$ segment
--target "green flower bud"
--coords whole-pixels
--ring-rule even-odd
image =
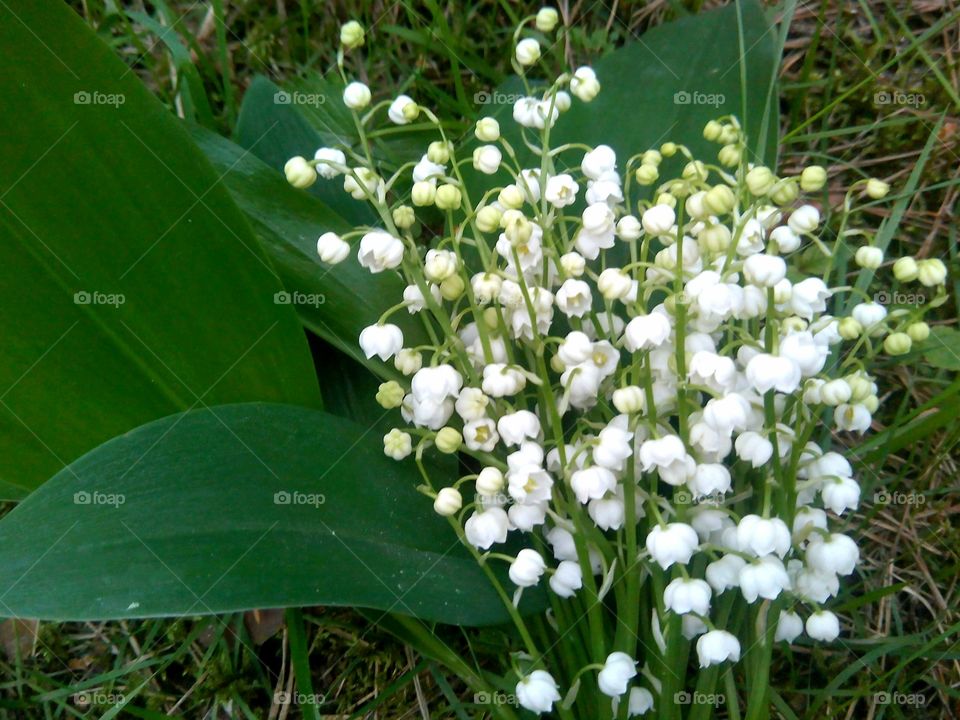
[[[305,189],[311,186],[317,180],[317,173],[313,166],[310,165],[306,159],[301,156],[295,156],[287,161],[284,167],[285,175],[288,183],[294,187],[300,189]]]
[[[393,221],[397,228],[401,230],[405,230],[411,228],[415,222],[415,214],[413,208],[405,205],[401,205],[392,211],[392,215]]]
[[[435,202],[438,208],[442,210],[452,210],[460,207],[462,199],[461,191],[455,185],[449,184],[444,184],[437,188]]]
[[[906,332],[913,342],[924,342],[930,335],[930,328],[928,324],[922,321],[918,321],[909,325],[906,329]]]
[[[400,407],[406,394],[402,386],[395,381],[388,381],[380,385],[376,396],[376,400],[384,409],[392,409]]]
[[[440,292],[442,297],[449,301],[455,300],[463,294],[465,287],[465,281],[458,275],[452,275],[440,283]]]
[[[709,120],[705,126],[703,132],[703,136],[707,141],[712,142],[718,141],[723,131],[723,126],[715,120]]]
[[[662,162],[662,156],[660,152],[656,150],[647,150],[641,157],[642,164],[647,164],[657,166]]]
[[[705,181],[708,176],[708,172],[703,162],[698,160],[694,160],[685,165],[682,172],[682,176],[685,180],[692,181]]]
[[[485,206],[477,212],[476,219],[476,224],[479,230],[486,233],[492,232],[500,228],[501,215],[500,211],[495,207],[491,206]]]
[[[437,193],[435,181],[421,181],[414,183],[411,192],[411,199],[414,205],[420,207],[428,206],[434,204]]]
[[[883,181],[876,178],[870,178],[867,182],[865,190],[868,197],[877,200],[884,198],[889,193],[890,185]]]
[[[544,33],[548,33],[553,31],[559,21],[559,14],[556,9],[549,7],[543,7],[537,12],[535,23],[537,29]]]
[[[736,205],[736,196],[728,185],[716,185],[707,191],[704,201],[705,206],[712,212],[717,215],[722,215],[730,212]]]
[[[896,332],[887,336],[883,343],[884,350],[891,356],[903,355],[909,352],[912,346],[912,341],[909,335],[904,332]]]
[[[435,141],[428,144],[427,156],[429,161],[439,164],[445,164],[450,160],[451,144],[443,141]]]
[[[656,205],[667,205],[672,208],[676,208],[677,203],[676,198],[671,194],[666,192],[659,195],[656,200]]]
[[[746,181],[749,191],[754,195],[759,197],[767,195],[773,188],[777,181],[776,177],[766,166],[756,166],[749,171],[746,176]]]
[[[504,187],[498,195],[498,202],[506,208],[511,209],[519,209],[523,205],[525,197],[523,191],[515,184],[511,184]]]
[[[718,153],[718,160],[720,164],[726,167],[735,167],[740,164],[742,153],[741,149],[736,144],[726,144]]]
[[[845,317],[840,320],[838,324],[838,333],[844,340],[851,341],[857,339],[862,334],[863,330],[862,324],[853,317]]]
[[[728,227],[722,224],[714,224],[704,229],[698,236],[698,244],[705,252],[717,254],[725,252],[728,250],[732,241],[732,234]]]
[[[661,145],[660,151],[663,157],[672,157],[677,151],[677,147],[675,143],[671,142],[668,142]]]
[[[434,509],[437,514],[447,517],[455,515],[462,507],[462,497],[460,492],[456,489],[452,487],[445,487],[440,490],[434,502]]]
[[[879,248],[868,246],[862,246],[856,251],[855,260],[858,266],[866,269],[875,270],[880,267],[883,261],[883,251]]]
[[[863,400],[861,404],[872,414],[876,412],[879,407],[879,398],[875,395],[871,395]]]
[[[802,172],[800,178],[800,187],[805,192],[814,192],[820,190],[825,185],[827,177],[826,170],[821,166],[817,165],[813,165],[805,168]]]
[[[654,183],[659,178],[659,171],[655,165],[646,163],[638,167],[635,173],[635,177],[638,184],[642,186],[648,186]]]
[[[769,197],[778,205],[785,206],[793,203],[799,195],[799,187],[795,179],[791,178],[780,179],[771,192]]]
[[[475,136],[480,140],[488,143],[497,141],[500,136],[500,127],[498,121],[491,117],[484,117],[477,121],[475,129]]]
[[[925,259],[917,262],[917,277],[921,284],[927,287],[933,287],[944,283],[947,274],[946,267],[942,261],[938,259]]]
[[[348,49],[354,49],[363,45],[365,40],[365,31],[361,24],[355,20],[351,20],[342,26],[340,32],[340,41],[343,46]]]
[[[918,263],[910,256],[899,258],[893,265],[893,273],[896,279],[901,282],[911,282],[917,279],[919,274]]]
[[[446,426],[440,429],[435,438],[435,443],[438,450],[443,453],[448,454],[456,453],[461,447],[463,440],[461,433],[453,427]]]

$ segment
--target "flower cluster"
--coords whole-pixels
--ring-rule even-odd
[[[761,616],[773,641],[837,639],[841,622],[826,606],[859,561],[858,543],[838,530],[860,501],[861,489],[843,449],[830,449],[828,429],[855,435],[869,430],[879,402],[870,364],[879,354],[903,355],[929,334],[922,307],[886,308],[850,282],[837,259],[851,257],[867,276],[885,268],[884,249],[870,244],[870,232],[848,227],[860,199],[881,200],[890,188],[876,178],[855,183],[829,228],[816,204],[800,199],[825,187],[826,171],[812,165],[796,176],[781,176],[751,159],[745,134],[732,115],[706,123],[703,138],[718,145],[717,162],[697,158],[681,143],[636,150],[624,160],[610,145],[550,144],[551,131],[575,101],[589,103],[601,92],[597,75],[587,66],[535,84],[528,73],[547,63],[540,39],[557,27],[557,12],[548,8],[522,23],[515,36],[514,64],[529,90],[512,108],[517,129],[503,135],[498,119],[484,116],[472,128],[477,142],[452,143],[431,111],[404,94],[373,106],[371,89],[346,77],[343,99],[356,121],[362,148],[320,148],[312,159],[292,158],[285,173],[295,187],[341,178],[345,191],[375,208],[383,226],[320,236],[317,247],[322,262],[336,265],[353,253],[370,273],[397,272],[407,284],[402,298],[358,338],[365,357],[392,363],[397,375],[381,385],[377,400],[403,423],[384,437],[384,452],[397,460],[426,452],[459,453],[475,471],[458,478],[425,477],[424,491],[482,563],[507,562],[516,602],[524,588],[545,584],[560,603],[578,603],[595,636],[581,667],[552,668],[512,609],[526,646],[516,696],[525,709],[550,712],[562,697],[556,675],[579,688],[591,677],[595,693],[629,703],[629,715],[643,714],[662,700],[664,659],[678,643],[693,642],[700,667],[738,661]],[[365,130],[381,107],[395,125],[426,119],[438,132],[421,157],[388,173],[372,164]],[[895,280],[944,290],[944,263],[906,257],[891,264]],[[411,347],[391,318],[398,313],[417,315],[430,342]],[[444,229],[429,245],[415,239],[424,217],[445,217]],[[467,166],[500,182],[480,196],[461,170]],[[344,49],[363,45],[363,30],[345,25]],[[736,604],[746,605],[756,622],[733,625]],[[637,656],[640,635],[663,657]],[[497,550],[513,536],[525,547],[508,555]],[[602,616],[616,607],[616,623]],[[521,37],[532,24],[537,36]]]

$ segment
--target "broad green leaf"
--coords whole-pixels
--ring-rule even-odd
[[[274,302],[281,285],[246,221],[184,130],[67,5],[51,0],[30,2],[19,0],[0,6],[0,42],[8,56],[22,58],[15,71],[0,75],[0,90],[10,111],[0,117],[0,241],[4,253],[0,289],[4,310],[0,323],[0,497],[21,498],[78,456],[112,437],[158,417],[203,405],[252,400],[319,404],[316,382],[301,330],[291,307]]]
[[[930,336],[923,344],[923,351],[925,360],[935,367],[955,371],[960,371],[960,332],[953,328],[940,326],[932,328]]]
[[[321,263],[316,250],[317,238],[325,231],[344,232],[352,228],[347,222],[317,198],[289,186],[282,175],[272,170],[251,154],[211,132],[192,125],[190,132],[210,161],[221,173],[236,203],[248,216],[280,275],[285,287],[305,326],[358,361],[374,369],[381,375],[396,375],[392,364],[386,365],[375,359],[368,362],[359,351],[358,338],[363,328],[376,322],[385,310],[401,301],[405,285],[397,274],[389,272],[373,274],[360,266],[354,253],[342,263],[332,267]],[[390,320],[403,330],[406,345],[411,347],[427,341],[420,319],[404,311],[392,315]]]
[[[446,521],[433,513],[430,500],[415,490],[420,478],[412,459],[399,463],[384,457],[380,437],[363,426],[323,412],[295,406],[255,403],[205,408],[155,421],[106,443],[60,472],[0,522],[0,614],[58,620],[118,618],[220,613],[260,607],[285,607],[324,604],[368,607],[448,623],[480,625],[505,622],[508,617],[490,582]],[[542,608],[543,596],[527,592],[530,608]]]

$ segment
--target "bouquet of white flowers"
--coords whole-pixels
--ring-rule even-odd
[[[574,101],[588,103],[601,91],[601,80],[588,66],[535,84],[530,77],[542,59],[539,41],[522,35],[527,24],[549,34],[558,23],[557,11],[546,9],[522,22],[514,35],[514,64],[527,88],[512,110],[524,148],[506,138],[492,116],[476,121],[473,156],[463,157],[434,113],[405,95],[371,106],[371,90],[344,71],[344,54],[364,44],[363,28],[353,22],[343,28],[340,68],[362,146],[318,149],[312,160],[296,156],[285,165],[288,181],[299,188],[341,177],[345,192],[372,205],[382,225],[320,236],[316,249],[324,262],[335,266],[353,254],[372,273],[399,273],[407,285],[402,297],[358,337],[364,355],[390,361],[405,379],[381,384],[376,400],[396,413],[397,427],[384,436],[384,453],[400,462],[413,455],[423,474],[422,491],[487,571],[517,627],[507,672],[518,705],[535,713],[598,718],[640,716],[657,707],[665,718],[690,693],[738,695],[728,663],[746,662],[751,684],[746,700],[748,718],[768,714],[767,676],[774,647],[802,636],[829,643],[841,634],[841,622],[828,605],[860,558],[856,540],[842,532],[846,513],[857,508],[861,490],[843,450],[831,449],[829,432],[866,433],[879,402],[870,366],[879,354],[903,355],[930,333],[922,315],[945,296],[943,262],[904,257],[891,264],[895,280],[937,288],[937,299],[919,308],[888,311],[861,286],[849,286],[835,260],[852,254],[860,269],[886,271],[884,251],[869,244],[870,232],[853,227],[859,198],[882,199],[890,188],[876,178],[853,183],[827,228],[818,208],[799,199],[826,183],[825,168],[812,165],[790,178],[752,161],[737,117],[721,117],[706,124],[704,137],[720,146],[716,161],[695,157],[680,141],[639,149],[624,161],[608,145],[551,144],[551,131]],[[383,111],[398,126],[424,117],[438,133],[422,155],[388,175],[376,166],[366,132]],[[549,586],[549,612],[532,620],[518,612],[520,594],[539,583]],[[462,477],[431,477],[421,459],[429,452],[461,455]],[[408,347],[393,314],[416,314],[430,343]],[[444,230],[427,246],[412,232],[425,211],[445,217]],[[468,165],[500,184],[479,193],[462,171]],[[489,568],[507,562],[510,587]],[[491,702],[492,713],[513,717],[510,706]],[[701,672],[686,669],[692,648]],[[410,178],[409,198],[397,190]]]

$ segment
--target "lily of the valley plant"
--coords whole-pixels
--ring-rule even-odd
[[[573,102],[590,103],[605,81],[586,66],[536,84],[530,77],[547,64],[527,25],[549,36],[559,19],[549,7],[521,23],[514,36],[514,63],[528,90],[512,109],[524,147],[506,140],[493,117],[478,120],[471,154],[449,141],[435,114],[405,95],[373,104],[371,89],[347,76],[345,55],[364,44],[364,30],[354,22],[343,27],[340,69],[361,142],[359,147],[325,147],[287,162],[286,177],[296,187],[332,181],[377,212],[381,226],[321,235],[317,248],[324,263],[358,262],[372,273],[398,273],[407,289],[357,340],[366,356],[391,361],[405,380],[382,383],[376,400],[395,412],[396,427],[383,438],[385,454],[423,469],[422,491],[487,571],[517,626],[498,687],[511,689],[514,703],[490,702],[490,713],[515,718],[519,709],[566,718],[678,717],[684,692],[746,704],[748,718],[769,714],[768,677],[772,654],[794,642],[833,643],[845,630],[830,604],[861,557],[856,539],[843,531],[848,518],[862,492],[844,450],[830,447],[830,429],[852,441],[868,430],[879,403],[871,367],[878,355],[904,355],[929,333],[921,308],[890,311],[847,281],[836,260],[852,255],[858,268],[881,273],[882,283],[918,283],[944,293],[945,267],[940,261],[900,258],[890,265],[868,231],[854,228],[860,201],[883,199],[888,185],[872,178],[851,185],[828,233],[818,209],[800,196],[823,188],[827,172],[816,165],[788,178],[752,161],[740,124],[730,115],[707,123],[703,137],[718,144],[717,158],[695,158],[679,141],[618,156],[609,145],[551,144],[551,131]],[[406,124],[419,118],[436,126],[436,136],[422,156],[388,174],[373,164],[367,131],[380,122]],[[469,471],[460,477],[431,476],[422,460],[427,453],[459,453]],[[544,617],[523,617],[517,607],[524,589],[546,585],[551,605]],[[414,238],[419,215],[441,211],[446,230],[428,245]],[[409,347],[393,316],[417,314],[431,342]],[[467,188],[465,165],[498,183],[482,195]],[[492,570],[498,563],[508,564],[509,584]],[[396,188],[413,178],[409,197]]]

